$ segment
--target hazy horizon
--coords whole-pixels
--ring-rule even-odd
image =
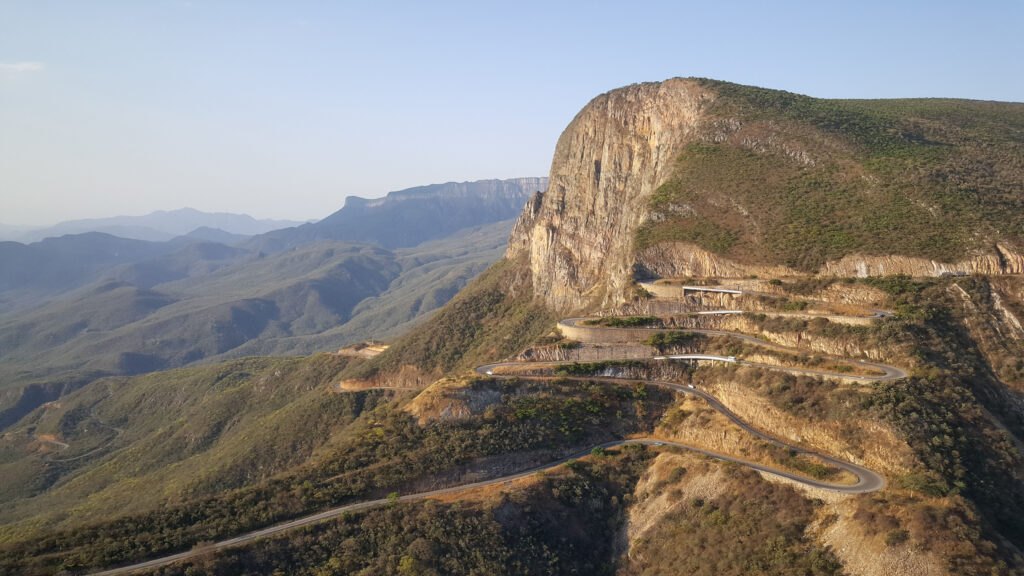
[[[205,212],[245,213],[257,219],[312,220],[339,209],[348,195],[375,198],[392,191],[433,183],[547,175],[557,137],[576,113],[592,98],[618,86],[679,76],[708,77],[823,97],[878,98],[925,96],[1024,101],[1024,40],[1018,32],[1024,21],[1024,6],[1008,2],[903,4],[872,2],[851,6],[793,3],[780,6],[748,2],[714,5],[671,3],[590,3],[490,5],[455,3],[372,6],[184,1],[71,3],[17,0],[0,5],[0,223],[11,226],[48,226],[62,221],[148,213],[190,207]]]
[[[283,222],[296,222],[303,223],[315,221],[324,217],[301,221],[275,218],[258,218],[244,212],[209,212],[189,206],[182,206],[178,208],[166,209],[158,209],[142,213],[125,214],[120,213],[94,217],[79,218],[75,218],[41,224],[15,225],[9,224],[8,222],[0,221],[0,226],[5,226],[13,228],[47,228],[68,222],[98,220],[104,220],[120,218],[134,218],[163,213],[172,213],[184,210],[192,210],[208,214],[226,214],[250,217],[258,221],[271,220],[279,220]]]
[[[13,224],[0,220],[0,227],[35,229],[47,228],[68,222],[115,219],[120,218],[133,218],[165,213],[171,213],[190,210],[211,215],[220,214],[249,217],[259,221],[266,221],[275,220],[300,224],[317,222],[344,208],[345,198],[342,198],[340,205],[326,213],[303,220],[269,217],[258,217],[245,212],[217,211],[208,211],[189,206],[182,206],[175,208],[159,208],[145,212],[128,214],[120,213],[80,218],[74,218],[40,224]],[[390,190],[372,198],[364,197],[370,199],[383,197],[393,192],[399,192],[413,188],[451,183],[456,181],[448,181],[444,182],[436,182],[404,188],[400,190]],[[538,177],[547,177],[546,173],[544,176],[522,176],[510,178],[502,178],[502,180]],[[493,180],[488,177],[480,180]],[[358,194],[347,196],[359,196]]]

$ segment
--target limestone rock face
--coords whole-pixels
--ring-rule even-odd
[[[865,256],[851,255],[834,262],[828,262],[819,273],[832,276],[851,276],[861,277],[898,274],[906,274],[914,276],[932,276],[974,274],[990,275],[1003,274],[1024,274],[1024,255],[1007,246],[996,244],[995,249],[988,253],[966,256],[956,263],[945,263],[927,259],[902,256]]]
[[[998,243],[991,252],[967,255],[957,262],[941,262],[924,258],[896,255],[848,255],[839,260],[826,262],[822,268],[817,271],[818,275],[840,277],[862,277],[904,274],[918,277],[979,274],[983,275],[1018,274],[1024,273],[1024,254]],[[729,277],[738,278],[753,275],[767,278],[807,275],[782,265],[753,265],[737,263],[711,253],[695,245],[683,243],[667,242],[648,247],[635,255],[637,265],[647,276],[668,277]]]
[[[734,262],[716,255],[692,244],[673,242],[666,242],[650,246],[635,255],[637,265],[646,276],[663,277],[716,277],[739,278],[752,275],[771,278],[775,277],[798,276],[799,272],[782,265],[747,265]]]
[[[628,287],[632,277],[634,233],[647,216],[649,197],[672,173],[674,161],[684,145],[696,139],[702,113],[712,101],[713,94],[690,80],[674,79],[659,83],[636,84],[607,93],[592,100],[574,119],[560,137],[554,154],[547,193],[532,199],[511,236],[507,255],[511,260],[528,256],[535,294],[549,306],[560,311],[578,310],[591,305],[609,305],[619,300]]]
[[[817,162],[795,145],[774,136],[755,138],[743,131],[759,132],[736,117],[723,117],[721,111],[712,111],[718,93],[692,79],[674,79],[663,82],[631,85],[599,96],[586,105],[567,127],[556,145],[546,192],[533,195],[512,231],[506,255],[510,259],[528,262],[534,295],[549,307],[563,313],[617,306],[628,296],[635,273],[647,277],[777,277],[807,274],[780,264],[733,261],[690,243],[660,242],[638,251],[633,247],[637,230],[649,220],[656,221],[660,216],[650,210],[651,199],[657,188],[674,176],[679,156],[693,142],[714,143],[727,141],[758,154],[781,154],[806,167]],[[948,263],[902,255],[854,253],[820,266],[816,274],[841,277],[905,274],[916,276],[1024,274],[1024,255],[1012,240],[983,246]],[[842,148],[841,140],[821,140],[816,147],[844,158],[853,153]],[[718,192],[727,199],[727,187]]]

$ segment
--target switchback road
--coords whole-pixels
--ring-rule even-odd
[[[563,464],[572,459],[584,456],[597,447],[611,448],[628,444],[679,448],[788,479],[807,486],[847,494],[856,494],[877,491],[885,486],[884,478],[870,469],[811,451],[779,440],[745,422],[712,395],[687,385],[658,381],[647,381],[647,383],[702,398],[712,408],[749,434],[798,453],[813,456],[830,465],[848,472],[858,479],[854,484],[833,484],[812,479],[791,472],[676,442],[654,438],[636,438],[613,441],[589,447],[571,456],[531,469],[498,478],[397,497],[394,501],[403,502],[418,500],[511,482]],[[386,498],[349,504],[244,534],[195,549],[131,565],[96,573],[97,576],[115,576],[151,569],[193,558],[214,551],[233,547],[335,518],[347,513],[362,511],[385,505],[394,500]],[[893,380],[905,377],[906,373],[900,368],[856,360],[843,361],[882,371],[881,376],[859,376],[749,362],[733,358],[708,355],[673,355],[678,358],[727,362],[790,373],[871,381]],[[534,368],[539,364],[552,366],[569,364],[573,362],[504,362],[484,365],[474,369],[475,373],[495,378],[545,378],[534,376],[499,373],[495,371]],[[796,350],[743,334],[723,331],[680,329],[687,332],[736,338],[763,346],[790,351]],[[653,333],[673,330],[662,328],[629,328],[628,330]],[[571,318],[560,321],[561,325],[574,327],[584,318]],[[587,379],[611,382],[623,382],[618,378],[596,377]],[[610,327],[585,326],[601,330],[618,330]],[[876,310],[876,318],[884,317],[886,312]],[[338,391],[343,391],[339,384],[335,386]]]

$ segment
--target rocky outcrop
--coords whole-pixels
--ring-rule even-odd
[[[934,276],[980,274],[987,275],[1024,273],[1024,255],[1012,248],[997,243],[991,252],[972,256],[954,263],[947,263],[921,258],[902,256],[871,256],[853,255],[847,256],[838,261],[826,263],[820,273],[824,275],[850,277],[861,277],[898,274],[905,274],[913,276]]]
[[[798,276],[802,273],[782,265],[746,265],[733,262],[691,244],[673,242],[652,245],[636,254],[636,262],[643,275],[669,278],[674,277],[702,277],[739,278],[748,276],[775,277]]]
[[[507,251],[507,255],[512,259],[521,258],[530,254],[533,229],[543,204],[544,191],[537,191],[527,202],[516,222],[510,235]]]
[[[987,275],[1024,273],[1024,254],[998,243],[991,252],[975,255],[956,262],[942,262],[921,258],[897,255],[849,255],[837,261],[829,261],[818,271],[819,275],[841,277],[861,277],[904,274],[918,277],[979,274]],[[664,277],[713,277],[738,278],[750,276],[779,277],[807,275],[790,268],[779,265],[758,265],[740,264],[713,254],[692,244],[680,243],[660,243],[646,248],[636,254],[636,264],[645,275]]]
[[[445,378],[434,383],[402,408],[415,418],[421,426],[436,420],[457,420],[481,414],[490,406],[500,404],[503,392],[500,382],[491,380],[481,380],[461,378]]]
[[[802,167],[814,166],[821,160],[854,162],[846,141],[810,127],[811,119],[797,120],[800,130],[786,132],[771,122],[760,122],[738,113],[734,118],[729,104],[710,84],[679,78],[663,82],[631,85],[600,95],[584,107],[560,136],[552,162],[547,192],[532,197],[509,238],[508,258],[528,261],[535,295],[560,313],[618,305],[630,292],[634,276],[781,277],[808,274],[780,264],[757,264],[755,258],[737,262],[684,242],[653,242],[638,252],[633,244],[639,227],[662,216],[650,210],[652,194],[674,175],[679,156],[689,143],[727,143],[755,154],[784,157]],[[1013,238],[964,255],[957,262],[940,262],[923,258],[878,254],[852,254],[819,267],[817,274],[844,277],[898,274],[933,276],[968,274],[1024,274],[1024,257]],[[722,202],[728,202],[728,188],[713,191]],[[809,138],[820,158],[811,157],[805,148]],[[682,212],[693,207],[677,206]]]
[[[712,93],[689,80],[675,79],[664,82],[632,85],[596,97],[573,120],[558,140],[551,168],[548,191],[524,212],[511,238],[507,254],[510,260],[528,256],[535,294],[556,310],[567,311],[615,303],[625,293],[632,280],[634,233],[647,217],[649,197],[670,175],[682,146],[696,139],[703,112],[712,100]]]

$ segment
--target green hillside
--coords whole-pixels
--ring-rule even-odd
[[[446,303],[468,283],[500,258],[504,252],[511,221],[467,230],[447,238],[429,242],[413,247],[394,250],[395,262],[401,270],[384,291],[363,300],[353,307],[347,320],[321,332],[296,336],[267,337],[254,340],[216,359],[256,355],[308,354],[323,350],[331,350],[365,339],[385,339],[399,336],[429,317]]]
[[[65,371],[92,370],[113,375],[139,373],[179,366],[228,352],[255,338],[316,333],[347,320],[351,309],[363,299],[382,293],[401,270],[392,253],[371,247],[323,242],[266,258],[247,258],[216,271],[145,289],[123,282],[105,282],[71,300],[55,302],[0,322],[4,384],[10,386],[46,379]]]
[[[96,382],[71,395],[59,408],[43,406],[2,437],[3,475],[16,481],[4,491],[0,525],[0,573],[55,570],[62,566],[99,567],[156,552],[172,550],[346,502],[480,474],[507,459],[526,467],[549,461],[556,455],[651,427],[671,399],[666,392],[639,387],[596,384],[585,388],[566,381],[541,387],[528,383],[475,382],[474,387],[499,389],[508,393],[481,417],[419,423],[397,407],[409,400],[387,390],[347,393],[331,392],[331,386],[347,360],[323,354],[305,359],[249,359],[207,368],[195,368]],[[27,434],[61,432],[72,448],[48,457],[31,452]],[[124,430],[118,438],[96,428],[96,419]],[[70,458],[97,445],[102,449],[72,463],[53,459]]]
[[[488,408],[464,417],[419,422],[405,410],[417,393],[385,390],[333,394],[331,384],[346,376],[390,373],[408,362],[441,373],[500,356],[542,336],[552,317],[514,297],[499,297],[498,287],[514,286],[523,269],[503,261],[382,355],[369,362],[322,355],[301,359],[256,359],[94,382],[56,404],[42,407],[6,432],[0,444],[0,472],[9,481],[0,495],[0,573],[56,573],[59,569],[110,566],[190,547],[343,503],[401,493],[550,460],[558,451],[704,418],[667,391],[641,383],[656,372],[620,383],[588,381],[588,373],[606,364],[577,364],[570,379],[544,381],[453,378],[474,393],[494,396]],[[839,429],[854,455],[873,450],[879,429],[892,430],[906,447],[884,492],[849,499],[848,521],[897,545],[926,546],[957,574],[1013,574],[1004,568],[1021,533],[1020,455],[1013,440],[1024,433],[1023,420],[1011,401],[1023,386],[1019,342],[994,340],[992,326],[971,324],[992,314],[991,290],[999,289],[1007,306],[1020,311],[1019,282],[992,284],[984,278],[934,279],[883,278],[852,283],[827,281],[786,286],[799,299],[831,286],[882,289],[897,315],[869,326],[842,326],[819,321],[753,317],[773,334],[804,334],[805,340],[849,342],[860,348],[885,351],[887,362],[914,368],[910,378],[867,386],[846,386],[830,380],[721,367],[656,374],[703,387],[725,383],[815,430]],[[827,503],[733,466],[692,456],[661,480],[650,470],[651,454],[596,451],[584,461],[495,492],[461,496],[461,502],[406,505],[342,517],[322,525],[156,572],[174,574],[207,570],[269,572],[289,566],[302,575],[347,569],[393,570],[401,562],[427,570],[470,574],[515,556],[519,563],[497,573],[520,574],[549,562],[553,573],[611,573],[610,566],[631,566],[629,573],[665,573],[672,566],[693,566],[693,554],[738,574],[752,561],[781,574],[786,566],[799,565],[803,574],[841,574],[841,562],[806,534],[808,527],[829,514]],[[717,534],[713,546],[644,539],[642,557],[619,559],[613,542],[625,527],[625,512],[656,496],[683,503],[652,532],[671,540],[690,529]],[[720,490],[710,500],[688,496],[688,478],[719,475]],[[61,452],[31,439],[30,434],[57,434],[71,446]],[[462,542],[483,547],[486,554],[467,559]],[[566,538],[544,539],[558,526],[571,528]],[[964,308],[960,292],[978,308]],[[124,430],[118,436],[95,422]]]
[[[62,399],[59,405],[43,406],[2,437],[4,448],[0,472],[5,479],[0,523],[30,530],[22,521],[37,526],[79,525],[90,520],[138,511],[256,482],[306,461],[364,412],[388,397],[389,393],[330,394],[331,379],[344,368],[349,360],[322,354],[308,359],[252,358],[215,366],[162,372],[131,378],[114,378],[96,381]],[[41,447],[31,440],[31,435],[57,434],[70,446],[43,458],[34,452]]]
[[[700,142],[689,145],[679,157],[674,176],[657,190],[651,201],[652,219],[637,234],[638,249],[663,241],[690,242],[741,263],[782,264],[811,273],[824,263],[854,253],[880,255],[899,254],[955,263],[980,249],[991,253],[997,241],[1021,251],[1024,239],[1024,104],[942,99],[866,100],[824,100],[778,91],[702,79],[701,83],[718,94]]]
[[[532,298],[522,263],[501,260],[478,277],[427,321],[398,338],[388,350],[366,363],[354,367],[345,375],[358,378],[393,372],[407,365],[415,366],[427,373],[438,376],[511,355],[551,330],[556,315]]]
[[[503,254],[511,220],[464,230],[449,237],[393,251],[367,245],[322,241],[263,256],[230,249],[226,255],[214,245],[190,246],[172,257],[119,268],[114,277],[42,306],[0,318],[0,392],[0,426],[1,430],[39,405],[99,376],[143,373],[201,362],[214,362],[249,356],[308,354],[336,349],[365,339],[394,337],[424,320]]]

